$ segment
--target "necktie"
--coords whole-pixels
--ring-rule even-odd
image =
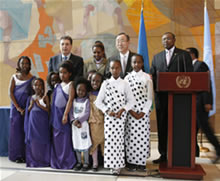
[[[66,56],[64,56],[64,60],[67,60],[69,58]]]
[[[171,57],[171,52],[172,51],[168,50],[166,56],[167,65],[169,65]]]

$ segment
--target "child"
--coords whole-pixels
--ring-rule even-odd
[[[92,70],[88,72],[87,76],[87,80],[90,81],[91,81],[91,76],[92,78],[93,73],[98,72],[96,70]]]
[[[137,103],[134,105],[134,109],[130,110],[128,116],[128,121],[126,125],[125,143],[126,151],[126,159],[130,170],[138,169],[142,171],[146,171],[146,162],[150,155],[150,121],[149,116],[152,103],[152,81],[149,75],[142,71],[143,65],[143,59],[141,55],[137,54],[132,56],[131,63],[133,71],[126,76],[125,79],[129,84]]]
[[[50,164],[52,168],[63,169],[71,169],[75,166],[76,161],[72,144],[71,135],[71,125],[65,120],[68,120],[68,115],[67,117],[66,110],[67,102],[73,98],[74,96],[74,89],[72,79],[73,72],[72,71],[72,65],[70,61],[63,61],[59,67],[59,76],[62,82],[55,87],[53,95],[53,101],[51,111],[51,116],[50,118],[53,129],[53,133],[51,147],[51,159]]]
[[[89,149],[91,146],[91,141],[90,137],[88,121],[90,113],[90,103],[88,97],[89,86],[89,82],[86,79],[82,78],[78,78],[75,83],[76,97],[74,100],[73,105],[73,110],[71,115],[72,129],[72,138],[73,146],[75,150],[78,162],[74,170],[79,170],[82,168],[82,171],[87,171],[89,168]],[[82,166],[81,153],[83,152],[84,161],[83,166]]]
[[[127,82],[120,78],[121,68],[121,64],[119,60],[114,60],[110,62],[110,71],[112,75],[111,78],[103,82],[97,98],[94,104],[105,114],[104,119],[105,148],[104,149],[104,168],[112,168],[111,170],[113,174],[120,174],[120,168],[125,167],[125,163],[124,156],[125,158],[124,141],[124,131],[127,113],[131,109],[135,102],[134,97]]]
[[[26,108],[25,119],[25,131],[26,153],[26,163],[27,167],[48,167],[50,164],[50,139],[49,118],[49,114],[48,116],[49,108],[49,100],[48,96],[44,96],[45,92],[45,88],[43,79],[39,78],[37,78],[32,82],[32,86],[35,94],[33,96],[29,97]]]
[[[104,116],[102,112],[96,107],[94,103],[96,99],[99,92],[99,90],[103,81],[103,75],[97,72],[98,73],[94,73],[91,78],[91,84],[92,90],[89,96],[90,104],[90,111],[89,124],[91,132],[92,144],[92,146],[90,150],[90,154],[92,155],[93,163],[93,171],[97,171],[98,169],[98,147],[100,144],[102,153],[103,157],[104,155]]]
[[[26,103],[29,96],[31,95],[32,91],[31,87],[31,83],[34,77],[30,74],[31,66],[31,61],[28,56],[24,56],[20,57],[17,63],[16,74],[13,75],[10,81],[9,90],[9,95],[11,99],[10,121],[10,125],[9,146],[9,158],[11,161],[15,161],[17,163],[24,163],[25,161],[25,144],[24,123],[24,115]]]
[[[47,81],[48,89],[49,89],[47,93],[48,98],[49,96],[49,101],[51,102],[52,93],[54,89],[56,84],[61,82],[60,77],[59,79],[59,74],[55,72],[50,72],[47,77]]]

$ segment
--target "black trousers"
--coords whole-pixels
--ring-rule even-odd
[[[167,158],[167,152],[168,134],[168,97],[167,95],[163,95],[161,96],[157,96],[157,99],[160,99],[158,100],[156,100],[156,112],[157,121],[158,139],[158,150],[161,156]],[[159,104],[157,104],[157,103],[159,101]]]
[[[199,111],[198,109],[197,114],[197,129],[196,136],[198,133],[199,128],[201,128],[203,132],[209,141],[214,147],[216,151],[216,154],[219,155],[220,155],[220,145],[218,140],[214,133],[213,129],[210,126],[208,119],[209,119],[208,114],[210,113],[203,111]],[[196,156],[199,156],[199,148],[197,138],[196,141]]]

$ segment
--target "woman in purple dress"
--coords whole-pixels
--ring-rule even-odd
[[[32,90],[31,85],[31,81],[32,81],[34,77],[30,74],[31,66],[31,62],[28,56],[23,56],[19,58],[17,65],[16,72],[12,77],[10,81],[9,90],[9,95],[11,100],[10,121],[10,126],[9,147],[9,160],[14,161],[18,163],[24,163],[25,161],[25,145],[24,124],[24,115],[26,103],[28,98],[31,94]]]
[[[62,82],[55,87],[53,94],[53,99],[51,112],[51,116],[50,118],[52,126],[52,132],[51,155],[51,159],[50,163],[52,168],[61,169],[72,169],[76,162],[75,154],[73,148],[72,144],[71,131],[71,127],[68,114],[70,110],[75,93],[73,85],[72,78],[73,73],[71,68],[72,66],[70,61],[64,61],[59,68],[59,75]]]
[[[32,82],[32,86],[35,93],[33,96],[30,96],[27,102],[26,110],[25,115],[25,132],[26,154],[26,163],[27,167],[48,167],[50,164],[50,139],[49,116],[49,99],[47,95],[45,97],[45,88],[43,79],[39,78],[37,78]]]

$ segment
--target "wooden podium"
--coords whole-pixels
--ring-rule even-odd
[[[205,172],[199,164],[195,164],[196,132],[196,93],[200,91],[210,91],[210,85],[209,72],[170,72],[158,72],[157,77],[157,91],[163,91],[168,92],[168,163],[160,163],[159,169],[160,175],[165,178],[193,179],[201,180],[205,174]]]

